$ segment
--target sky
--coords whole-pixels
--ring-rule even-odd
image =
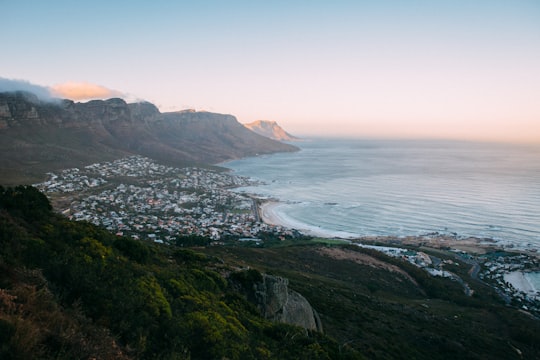
[[[432,0],[322,1],[316,0],[234,1],[112,0],[74,1],[0,0],[1,17],[0,26],[0,78],[47,88],[53,96],[83,101],[94,98],[124,97],[128,102],[144,100],[152,102],[164,112],[189,108],[235,115],[242,124],[257,120],[275,120],[290,133],[303,136],[344,136],[396,138],[433,138],[540,143],[540,0]]]

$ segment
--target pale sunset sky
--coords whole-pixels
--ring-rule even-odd
[[[82,101],[94,98],[124,97],[128,101],[147,100],[157,105],[162,112],[189,108],[233,114],[243,123],[261,119],[274,120],[295,135],[348,136],[390,138],[439,138],[540,143],[540,0],[458,0],[288,1],[216,1],[130,0],[56,1],[0,0],[0,78],[27,82],[47,88],[56,96]]]

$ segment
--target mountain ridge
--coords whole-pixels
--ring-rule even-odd
[[[298,151],[297,147],[266,138],[246,128],[232,115],[204,112],[185,111],[161,113],[156,106],[148,102],[128,103],[118,98],[77,103],[70,100],[61,100],[46,102],[39,100],[35,94],[25,92],[0,93],[0,168],[1,172],[0,183],[9,184],[28,183],[41,180],[46,172],[71,167],[81,166],[96,162],[107,161],[134,154],[146,156],[167,164],[178,166],[193,164],[216,164],[228,160],[268,153]]]

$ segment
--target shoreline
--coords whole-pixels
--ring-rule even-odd
[[[535,257],[540,258],[540,253],[526,249],[512,248],[507,248],[493,239],[486,239],[473,237],[463,238],[457,238],[453,236],[441,234],[425,235],[397,236],[363,236],[346,232],[332,231],[323,229],[319,227],[310,226],[290,218],[279,211],[281,207],[287,206],[287,204],[274,199],[264,199],[258,198],[258,204],[257,209],[260,220],[267,224],[297,230],[303,234],[315,237],[340,239],[355,242],[382,243],[386,244],[401,245],[424,246],[438,249],[449,248],[468,253],[479,255],[484,254],[491,251],[502,250],[513,252],[525,253]]]
[[[359,238],[355,234],[344,232],[326,230],[319,227],[311,226],[302,223],[289,218],[278,211],[280,207],[286,206],[286,203],[275,200],[267,200],[259,199],[258,211],[261,221],[267,224],[297,230],[304,234],[316,237],[329,238],[337,238],[349,240]]]

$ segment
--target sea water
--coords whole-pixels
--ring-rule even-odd
[[[259,186],[238,189],[264,197],[272,197],[284,203],[276,209],[281,217],[306,228],[318,228],[334,234],[357,236],[414,236],[430,234],[450,234],[460,237],[476,237],[493,239],[505,245],[536,249],[540,249],[540,147],[534,146],[446,141],[414,141],[317,139],[293,143],[302,149],[298,152],[267,155],[232,161],[224,164],[238,175],[247,176],[265,183]]]

